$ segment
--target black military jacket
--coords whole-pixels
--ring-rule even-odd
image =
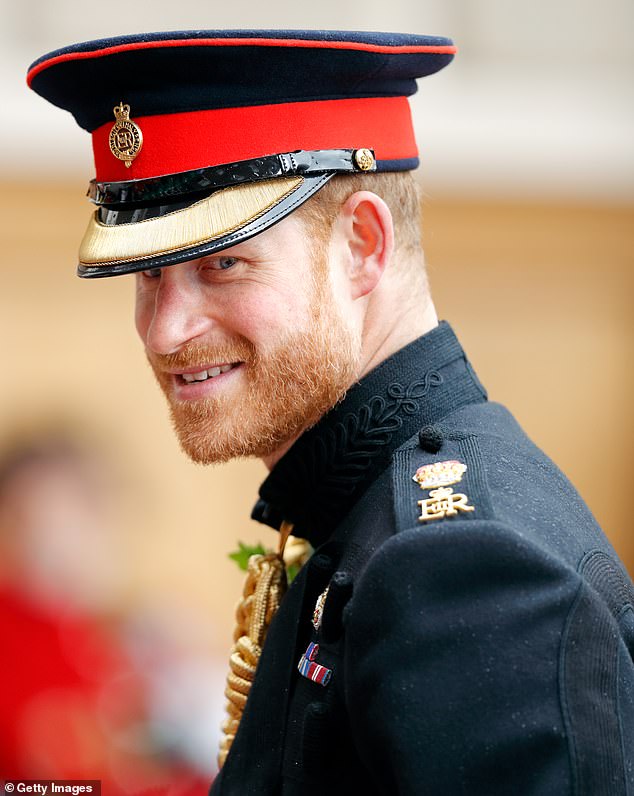
[[[247,796],[335,794],[478,796],[622,796],[634,794],[634,589],[618,558],[577,493],[556,466],[531,443],[505,408],[489,401],[450,327],[444,323],[377,367],[349,391],[344,401],[301,437],[265,480],[253,516],[276,527],[283,518],[295,523],[295,533],[308,539],[317,550],[292,584],[271,626],[242,722],[228,758],[210,793],[214,796]],[[439,507],[413,478],[422,465],[455,460],[467,466],[462,479],[452,487],[462,508],[433,520]],[[297,669],[310,641],[319,645],[314,661],[332,672],[327,686],[310,680]],[[319,631],[310,622],[317,598],[330,583]]]

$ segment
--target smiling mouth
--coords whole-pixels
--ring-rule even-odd
[[[206,381],[206,380],[215,378],[241,365],[241,362],[237,362],[233,363],[214,366],[197,372],[179,374],[177,378],[183,383],[189,384]]]

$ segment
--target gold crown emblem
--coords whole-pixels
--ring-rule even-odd
[[[421,489],[431,489],[446,486],[457,483],[462,479],[464,473],[467,469],[466,465],[456,460],[449,460],[451,461],[438,462],[422,466],[418,469],[412,479],[420,485]]]
[[[143,142],[142,132],[138,125],[130,119],[130,106],[121,102],[113,110],[116,121],[109,133],[109,145],[111,153],[118,159],[124,161],[128,169],[132,162],[140,152]]]

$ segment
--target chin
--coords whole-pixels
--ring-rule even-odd
[[[322,389],[318,394],[312,393],[295,394],[292,399],[266,403],[266,410],[245,411],[238,409],[228,412],[216,411],[207,403],[203,402],[185,407],[171,405],[172,423],[183,452],[195,463],[205,465],[224,463],[236,458],[257,458],[264,459],[279,458],[279,452],[287,450],[302,433],[315,424],[345,396],[348,385],[322,385]]]
[[[268,458],[281,448],[287,447],[305,428],[304,424],[289,429],[248,427],[244,424],[237,424],[234,433],[227,433],[226,425],[221,435],[217,430],[219,423],[214,423],[215,428],[204,427],[208,424],[199,420],[192,422],[191,417],[184,423],[182,418],[173,417],[173,423],[181,449],[194,463],[204,465],[218,464],[241,458]]]

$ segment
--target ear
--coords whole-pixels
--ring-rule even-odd
[[[347,276],[350,284],[351,298],[356,299],[369,294],[376,288],[392,256],[394,245],[394,230],[391,212],[385,202],[377,195],[368,191],[360,191],[351,195],[342,206],[340,213],[343,234],[347,249],[348,272]]]

